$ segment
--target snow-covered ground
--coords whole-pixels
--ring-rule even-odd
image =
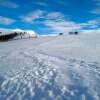
[[[1,43],[0,44],[0,100],[100,100],[100,47],[100,33],[91,33],[87,34],[80,34],[76,36],[74,35],[68,35],[49,37],[40,37],[36,39],[29,39],[17,40]]]

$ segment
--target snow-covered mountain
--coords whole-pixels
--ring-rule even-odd
[[[98,32],[96,33],[91,33],[75,35],[66,35],[49,37],[40,37],[34,40],[32,39],[27,39],[11,41],[3,43],[0,43],[0,100],[100,100],[100,83],[99,85],[100,79],[100,33]]]
[[[9,35],[9,34],[13,34],[16,32],[18,35],[15,37],[15,39],[21,38],[20,37],[22,36],[23,38],[28,38],[28,37],[37,37],[39,35],[35,32],[33,30],[22,30],[22,29],[2,29],[0,30],[0,36],[3,36],[3,35]],[[22,35],[20,36],[20,35]],[[22,34],[21,34],[22,33]]]

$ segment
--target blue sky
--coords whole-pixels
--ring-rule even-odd
[[[60,32],[67,33],[68,31],[72,31],[89,30],[100,29],[100,21],[100,0],[0,0],[0,29],[16,29],[33,30],[39,34],[43,34],[60,33]]]

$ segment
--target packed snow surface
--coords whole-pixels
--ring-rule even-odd
[[[0,100],[100,100],[100,34],[98,33],[93,33],[89,34],[81,34],[76,36],[72,35],[68,35],[49,37],[40,37],[36,39],[27,39],[17,40],[1,43],[0,44]]]

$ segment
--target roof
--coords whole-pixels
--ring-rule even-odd
[[[38,36],[38,34],[32,30],[26,30],[18,29],[14,29],[12,30],[0,30],[1,34],[0,32],[0,36],[12,34],[15,32],[20,33],[20,32],[24,32],[28,35],[33,36]]]

